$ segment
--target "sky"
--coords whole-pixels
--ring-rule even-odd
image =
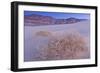
[[[67,13],[57,12],[46,12],[32,11],[24,11],[24,16],[28,16],[34,14],[42,15],[47,16],[51,16],[57,19],[66,19],[72,17],[80,19],[90,19],[90,14],[86,13],[69,13],[65,12]]]

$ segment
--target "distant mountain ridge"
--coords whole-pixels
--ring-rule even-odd
[[[49,16],[40,15],[36,14],[31,14],[33,15],[25,16],[24,17],[24,24],[27,26],[42,25],[46,25],[55,24],[70,24],[79,22],[84,20],[88,20],[86,19],[79,19],[71,17],[70,18],[62,19],[57,19],[53,17]]]

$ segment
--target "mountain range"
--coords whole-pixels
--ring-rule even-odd
[[[64,19],[57,19],[53,17],[49,16],[40,15],[36,14],[31,14],[33,15],[28,15],[24,16],[24,22],[25,26],[29,26],[42,25],[47,25],[54,24],[52,25],[59,24],[70,24],[75,23],[86,20],[88,19],[80,19],[72,17]]]

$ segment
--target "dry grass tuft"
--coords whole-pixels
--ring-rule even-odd
[[[35,34],[38,36],[49,36],[53,34],[49,31],[45,30],[46,31],[39,31]]]

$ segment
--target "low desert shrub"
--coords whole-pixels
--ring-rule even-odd
[[[47,46],[43,47],[42,47],[41,51],[41,55],[43,60],[58,60],[61,59],[59,60],[64,59],[79,59],[77,58],[81,59],[86,57],[86,52],[90,50],[89,49],[87,45],[86,39],[81,34],[76,31],[72,32],[67,32],[64,34],[59,36],[55,36],[57,35],[51,37],[49,41]]]

